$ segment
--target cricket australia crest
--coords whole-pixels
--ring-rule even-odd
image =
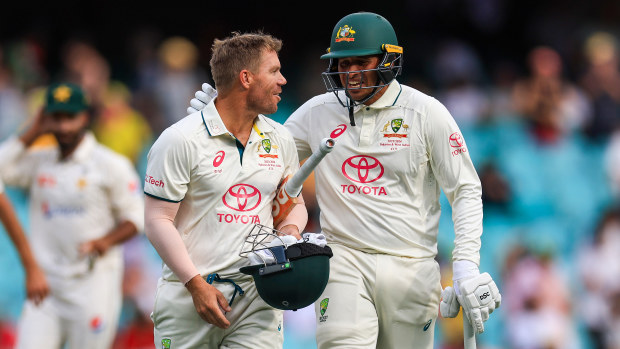
[[[319,322],[324,322],[327,320],[328,316],[324,314],[326,313],[329,302],[329,298],[324,298],[326,299],[321,300],[320,305],[320,312],[321,316],[319,318]]]
[[[258,165],[262,167],[269,167],[272,169],[278,167],[282,167],[282,163],[279,157],[279,153],[280,147],[276,144],[272,140],[268,138],[263,138],[257,145],[258,161]]]
[[[409,147],[409,130],[410,126],[404,122],[403,118],[396,118],[391,120],[385,124],[380,132],[382,134],[382,138],[380,141],[380,145],[383,147],[388,147],[392,150],[397,150],[403,147]]]

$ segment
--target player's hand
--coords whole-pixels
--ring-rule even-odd
[[[300,240],[302,238],[299,229],[296,225],[292,224],[288,224],[281,228],[280,227],[280,232],[284,234],[285,235],[289,235],[295,237],[296,240]]]
[[[457,298],[454,288],[448,285],[441,293],[440,312],[443,318],[453,318],[457,316],[460,309],[460,305]]]
[[[192,296],[193,302],[197,312],[204,321],[220,328],[227,329],[230,325],[230,323],[223,314],[232,310],[223,294],[216,288],[205,281],[200,275],[197,275],[188,282],[187,281],[186,287]]]
[[[457,296],[459,302],[463,308],[463,312],[478,333],[484,332],[484,322],[488,320],[489,316],[494,310],[500,306],[501,302],[501,296],[495,283],[488,273],[483,273],[476,276],[468,277],[457,280],[455,289]]]
[[[88,241],[81,244],[78,247],[80,255],[85,256],[87,255],[100,256],[104,255],[111,246],[107,239],[101,238]]]
[[[38,137],[44,134],[48,133],[52,131],[53,122],[50,115],[46,114],[43,108],[41,108],[26,131],[20,136],[21,141],[27,146],[31,145]]]
[[[32,301],[33,301],[35,305],[41,304],[44,299],[49,295],[50,289],[44,274],[42,270],[36,265],[25,269],[25,273],[26,281],[25,279],[27,298]]]
[[[217,91],[211,86],[207,83],[202,83],[202,91],[197,91],[194,98],[190,100],[190,107],[187,108],[187,113],[190,114],[201,110],[213,100],[217,95]]]

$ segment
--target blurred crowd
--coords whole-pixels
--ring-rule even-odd
[[[427,63],[428,76],[404,75],[399,81],[434,96],[447,106],[461,128],[483,186],[484,220],[481,270],[490,272],[503,293],[503,304],[479,338],[480,348],[620,348],[620,177],[620,45],[617,34],[609,31],[594,31],[578,42],[580,58],[568,57],[551,45],[533,45],[519,62],[484,62],[475,48],[463,40],[443,40]],[[131,72],[126,79],[114,79],[114,66],[100,49],[88,40],[68,39],[61,48],[61,67],[52,71],[46,68],[44,47],[27,38],[0,43],[0,141],[23,129],[42,105],[44,88],[53,81],[66,80],[82,84],[94,106],[95,116],[91,127],[100,142],[129,157],[143,177],[147,152],[161,131],[184,116],[190,100],[203,82],[210,82],[207,66],[201,63],[199,45],[182,35],[158,38],[143,37],[135,43]],[[124,245],[126,265],[123,312],[115,348],[153,348],[151,313],[161,261],[143,234]],[[0,348],[12,348],[15,323],[25,296],[20,262],[5,234],[0,234],[0,290]],[[302,88],[287,92],[277,113],[270,116],[281,123],[305,99],[322,90],[319,74],[323,68],[317,54],[294,79],[307,79]],[[309,308],[285,314],[285,348],[313,348],[314,312]],[[451,281],[450,263],[453,235],[450,206],[444,196],[439,240],[440,260],[446,287]],[[436,343],[443,348],[462,348],[461,325],[458,319],[440,319]],[[320,228],[311,178],[303,189],[311,218],[306,230],[317,232]],[[6,188],[27,230],[27,202],[22,192]],[[283,59],[283,66],[297,64]]]

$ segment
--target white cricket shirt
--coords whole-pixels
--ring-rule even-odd
[[[273,222],[272,213],[272,204],[278,184],[287,176],[297,170],[299,164],[293,138],[283,126],[261,115],[257,117],[252,131],[245,147],[227,130],[212,101],[202,111],[191,114],[168,128],[161,134],[149,152],[144,191],[147,195],[163,200],[181,203],[174,223],[182,238],[192,261],[202,276],[216,272],[223,277],[245,277],[237,270],[248,263],[246,259],[238,256],[246,237],[255,223],[271,226]],[[169,280],[178,280],[177,276],[164,264],[162,278]]]
[[[105,236],[121,221],[126,220],[131,221],[141,232],[144,224],[143,201],[139,177],[129,160],[98,143],[92,133],[87,132],[75,151],[66,159],[60,160],[58,147],[53,147],[27,150],[19,139],[15,137],[10,138],[0,145],[0,174],[6,185],[16,186],[29,190],[29,211],[30,227],[29,242],[39,264],[48,276],[56,276],[60,279],[80,275],[90,271],[89,259],[79,255],[78,246],[82,243]],[[122,268],[123,261],[121,249],[116,245],[95,261],[97,268]]]
[[[470,260],[479,265],[480,238],[482,231],[482,207],[480,182],[457,124],[448,111],[439,101],[416,90],[393,81],[379,100],[370,106],[357,107],[354,114],[356,126],[350,126],[348,110],[341,105],[333,93],[328,93],[311,98],[288,118],[285,125],[295,139],[300,159],[304,159],[316,150],[322,137],[332,137],[337,141],[333,151],[325,157],[315,170],[317,200],[321,209],[321,225],[328,242],[335,242],[370,253],[381,253],[419,258],[433,258],[437,253],[437,239],[440,210],[439,200],[441,187],[452,205],[456,239],[452,258]]]

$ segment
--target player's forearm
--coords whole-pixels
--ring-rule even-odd
[[[33,268],[37,268],[38,265],[31,250],[30,246],[25,234],[14,210],[13,207],[7,197],[2,193],[0,196],[0,220],[3,224],[21,259],[24,268],[27,272]]]
[[[170,268],[183,284],[187,283],[191,279],[199,273],[195,266],[191,260],[186,248],[176,228],[171,222],[164,219],[151,219],[146,221],[145,232],[151,243],[165,264]]]
[[[474,189],[471,193],[457,195],[452,205],[453,209],[453,218],[455,234],[455,247],[453,253],[453,260],[468,260],[473,262],[478,266],[480,262],[480,255],[483,213],[482,208],[482,202]]]
[[[283,231],[285,227],[291,225],[297,227],[299,235],[301,234],[305,228],[308,220],[308,215],[304,200],[302,195],[300,194],[298,198],[298,202],[293,208],[286,218],[275,228],[278,230]]]
[[[42,134],[39,130],[32,127],[19,136],[19,140],[23,143],[26,148],[33,144],[36,139]]]
[[[136,225],[132,222],[127,220],[119,223],[115,228],[102,238],[109,247],[120,244],[128,240],[137,235],[138,231]]]
[[[178,231],[174,225],[174,220],[179,204],[166,202],[146,196],[145,201],[145,234],[165,264],[170,268],[183,284],[185,284],[199,273],[193,262],[192,262],[186,247]]]

